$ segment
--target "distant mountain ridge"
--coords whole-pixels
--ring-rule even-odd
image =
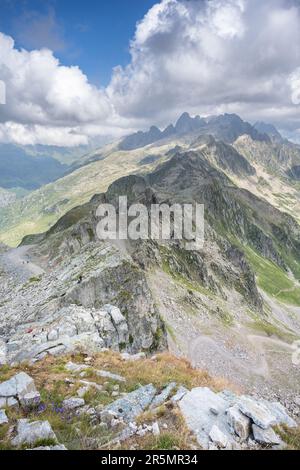
[[[51,157],[41,156],[33,156],[29,154],[21,147],[10,144],[0,144],[0,187],[7,189],[14,188],[21,188],[29,190],[34,190],[63,176],[65,173],[68,167]]]
[[[200,134],[209,134],[220,140],[222,140],[227,143],[233,143],[236,139],[242,135],[249,135],[253,140],[269,142],[271,140],[268,132],[263,131],[242,120],[237,114],[226,114],[205,119],[198,115],[193,118],[186,111],[179,118],[175,125],[171,124],[162,131],[157,126],[152,126],[148,131],[144,132],[140,131],[124,138],[119,145],[119,149],[125,151],[137,149],[164,139],[171,137],[181,136],[185,134],[197,133]],[[276,132],[279,132],[274,128]]]

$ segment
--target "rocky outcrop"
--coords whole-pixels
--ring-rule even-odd
[[[198,442],[201,447],[205,449],[211,449],[212,444],[221,449],[246,449],[250,447],[250,442],[253,440],[264,446],[282,445],[282,442],[272,429],[272,426],[289,423],[289,427],[297,427],[296,423],[290,418],[282,406],[278,403],[272,403],[264,401],[259,401],[247,396],[238,396],[230,392],[215,393],[207,388],[196,388],[185,394],[179,402],[179,406],[182,413],[190,430],[195,433]],[[280,408],[281,414],[277,413]]]
[[[30,329],[25,334],[17,333],[11,337],[6,344],[7,352],[7,360],[10,362],[20,362],[30,359],[42,359],[46,354],[55,355],[75,351],[78,349],[93,352],[99,351],[103,348],[110,348],[117,351],[125,347],[129,340],[128,324],[125,318],[121,313],[119,309],[110,305],[104,305],[103,310],[87,309],[74,305],[70,305],[59,310],[44,322],[32,324]]]

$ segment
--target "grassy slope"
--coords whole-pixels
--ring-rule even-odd
[[[0,450],[5,450],[11,447],[7,434],[10,426],[18,419],[26,417],[32,420],[48,420],[57,436],[60,443],[64,444],[68,449],[96,449],[106,445],[114,436],[112,432],[93,425],[86,419],[82,417],[70,416],[62,407],[63,400],[76,395],[76,391],[83,385],[78,381],[82,378],[65,370],[64,365],[70,360],[82,364],[85,357],[79,354],[71,357],[48,358],[32,366],[23,365],[19,367],[11,368],[6,366],[0,367],[0,382],[8,379],[21,370],[28,373],[35,381],[36,386],[41,394],[43,405],[41,412],[30,412],[6,410],[11,424],[2,426],[0,430]],[[85,403],[91,406],[105,405],[115,400],[111,395],[113,388],[117,383],[108,379],[99,377],[95,374],[94,369],[103,369],[120,374],[126,378],[126,383],[120,383],[120,392],[128,393],[136,389],[141,385],[153,384],[160,390],[172,381],[190,388],[201,386],[206,386],[218,391],[229,385],[221,379],[213,379],[205,372],[193,369],[187,361],[176,358],[168,354],[160,354],[154,359],[144,359],[132,362],[126,362],[122,360],[119,354],[111,352],[93,354],[90,368],[83,380],[95,382],[103,386],[103,391],[91,390],[84,395]],[[167,406],[162,406],[155,412],[145,412],[140,419],[141,423],[152,423],[157,420],[162,430],[160,437],[149,435],[144,438],[122,443],[125,449],[133,444],[142,449],[189,449],[191,445],[195,443],[177,410]],[[66,383],[65,378],[70,378],[75,382],[71,387]],[[163,430],[162,423],[168,423],[168,430]],[[44,442],[39,445],[51,445],[53,442]]]
[[[169,150],[170,144],[157,149],[153,148],[145,148],[130,152],[120,152],[116,151],[108,154],[104,160],[93,163],[79,169],[73,173],[30,194],[22,200],[12,204],[9,208],[0,210],[0,241],[11,246],[17,246],[25,235],[39,233],[46,231],[64,214],[72,208],[88,201],[94,194],[104,192],[112,182],[123,176],[138,172],[149,171],[153,165],[146,165],[140,166],[139,163],[146,155],[159,153],[163,156],[165,152]]]
[[[260,288],[283,303],[300,306],[300,288],[297,284],[296,281],[289,277],[286,272],[281,269],[275,264],[270,261],[265,259],[256,253],[255,251],[248,247],[244,248],[247,258],[257,275],[257,282]]]

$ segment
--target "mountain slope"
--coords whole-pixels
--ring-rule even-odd
[[[56,222],[60,216],[77,205],[87,202],[95,193],[105,191],[112,182],[122,176],[132,173],[145,173],[163,161],[170,158],[178,151],[201,150],[212,165],[222,171],[237,185],[250,191],[300,220],[300,188],[297,178],[297,167],[300,161],[300,152],[299,147],[288,142],[280,143],[271,142],[269,137],[258,135],[256,130],[236,116],[227,115],[211,119],[212,123],[205,126],[201,118],[191,118],[185,113],[179,120],[179,128],[184,129],[188,123],[188,129],[194,128],[193,132],[178,134],[173,126],[167,131],[173,135],[135,150],[125,151],[118,150],[118,142],[92,152],[83,160],[80,167],[72,166],[71,173],[53,183],[43,187],[5,209],[0,209],[0,240],[8,244],[17,245],[25,235],[44,231]],[[247,131],[255,137],[254,141],[249,134],[240,136],[234,143],[224,142],[206,133],[213,130],[216,135],[222,135],[231,141],[238,133]],[[201,126],[199,130],[195,131],[196,126]]]
[[[27,153],[20,147],[9,144],[0,144],[0,187],[7,188],[23,188],[29,190],[37,189],[41,186],[57,179],[63,176],[67,167],[51,157],[43,157],[45,156],[33,157]]]
[[[300,289],[297,281],[300,277],[300,228],[294,219],[248,191],[240,188],[222,171],[209,161],[204,150],[180,151],[147,174],[124,177],[114,182],[104,194],[93,197],[91,201],[68,212],[47,232],[41,235],[27,237],[19,250],[26,250],[27,259],[44,270],[42,274],[14,288],[5,278],[1,284],[3,303],[0,307],[0,334],[7,340],[9,359],[38,357],[45,352],[63,350],[72,344],[65,339],[53,341],[52,331],[57,327],[68,336],[74,322],[77,326],[75,337],[80,341],[94,330],[94,323],[83,326],[78,317],[102,308],[107,303],[117,306],[126,320],[131,340],[122,345],[128,351],[155,350],[166,345],[166,333],[170,350],[190,359],[198,367],[202,366],[217,375],[222,375],[249,390],[259,386],[294,390],[300,377],[293,369],[289,356],[279,352],[292,350],[291,343],[300,336],[300,322],[297,314],[300,304]],[[200,251],[186,251],[184,241],[100,241],[96,235],[96,210],[100,203],[117,204],[118,196],[128,194],[129,202],[144,203],[148,208],[151,203],[197,202],[206,204],[205,244]],[[2,262],[20,251],[3,254]]]

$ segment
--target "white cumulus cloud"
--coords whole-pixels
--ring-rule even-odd
[[[0,140],[23,142],[55,143],[61,145],[78,145],[84,143],[92,136],[109,134],[120,135],[133,129],[143,128],[151,124],[167,124],[184,111],[205,115],[226,112],[236,112],[246,119],[271,121],[282,129],[300,129],[300,6],[298,0],[161,0],[151,8],[138,24],[130,45],[131,61],[126,67],[117,66],[113,71],[111,81],[106,89],[93,86],[79,67],[63,67],[50,49],[19,50],[15,47],[13,39],[0,33],[0,79],[6,83],[7,93],[7,105],[0,108]]]

